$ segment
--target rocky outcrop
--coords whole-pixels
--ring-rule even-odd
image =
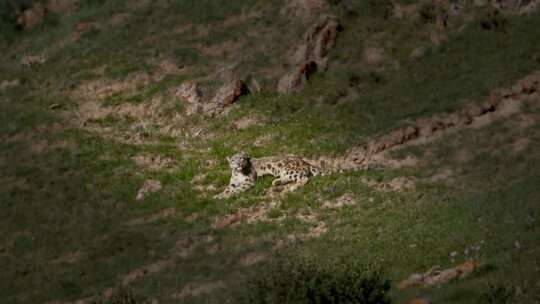
[[[340,26],[335,17],[331,16],[323,16],[313,27],[309,29],[304,38],[304,42],[297,47],[296,53],[292,56],[291,61],[293,69],[279,80],[278,89],[279,93],[294,93],[300,91],[308,79],[310,75],[318,71],[323,72],[327,69],[328,61],[328,55],[330,51],[334,46]]]
[[[224,112],[226,108],[235,102],[238,98],[246,93],[246,88],[244,84],[237,75],[233,75],[218,89],[215,95],[210,102],[206,104],[203,108],[203,112],[207,115],[214,117],[219,115]]]
[[[435,115],[431,117],[423,118],[418,119],[408,126],[394,130],[387,134],[375,138],[360,146],[349,149],[346,154],[345,159],[357,165],[367,164],[377,155],[393,148],[410,144],[418,144],[431,140],[449,132],[454,132],[465,128],[472,127],[477,128],[488,124],[501,117],[506,117],[519,112],[521,107],[526,100],[536,100],[540,91],[540,72],[529,75],[520,80],[512,87],[492,92],[488,100],[480,104],[472,104],[458,111],[444,115]]]
[[[437,285],[445,283],[455,279],[461,279],[467,276],[477,269],[481,264],[474,260],[470,260],[451,269],[440,270],[440,266],[434,266],[433,268],[422,274],[418,273],[413,274],[406,279],[402,281],[398,284],[398,289],[404,289],[414,287],[421,287]]]

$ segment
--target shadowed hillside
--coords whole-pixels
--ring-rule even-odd
[[[7,0],[0,3],[0,266],[0,297],[3,303],[418,303],[537,303],[540,299],[540,225],[540,152],[540,0],[429,1],[425,0],[196,0]]]

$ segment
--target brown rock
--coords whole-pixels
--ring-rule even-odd
[[[17,25],[25,29],[31,29],[42,22],[45,14],[45,7],[39,3],[35,3],[32,7],[25,9],[21,12],[17,18]]]
[[[278,91],[281,93],[294,93],[300,91],[311,74],[317,71],[323,72],[327,69],[329,51],[334,47],[339,28],[339,24],[334,16],[323,16],[314,26],[309,29],[304,38],[304,42],[299,45],[295,53],[291,58],[293,69],[281,78],[278,84]]]
[[[278,87],[278,92],[285,94],[292,93],[296,93],[300,91],[309,78],[316,70],[316,65],[312,63],[310,64],[303,64],[297,67],[292,71],[285,75],[279,80]]]
[[[241,96],[245,93],[245,86],[237,75],[232,75],[228,81],[217,90],[216,94],[209,104],[205,105],[204,109],[203,109],[205,113],[211,116],[216,116],[222,113],[226,108],[232,104]]]

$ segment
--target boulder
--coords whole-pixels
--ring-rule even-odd
[[[219,115],[229,106],[235,102],[238,98],[246,93],[246,88],[244,84],[237,75],[232,75],[217,91],[215,95],[210,102],[205,105],[203,109],[203,112],[208,115],[214,117]]]
[[[45,15],[46,10],[44,6],[39,3],[34,3],[31,7],[23,9],[19,14],[16,21],[18,26],[24,29],[31,29],[33,28],[42,22]]]
[[[281,78],[278,83],[278,92],[285,94],[292,93],[296,93],[300,91],[309,78],[317,69],[315,64],[312,62],[310,63],[305,63],[297,67],[293,70],[288,73]]]

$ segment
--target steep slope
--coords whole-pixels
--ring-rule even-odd
[[[0,297],[7,303],[232,303],[245,301],[257,291],[249,284],[262,277],[282,281],[287,268],[272,268],[276,260],[310,260],[325,272],[335,266],[337,276],[349,262],[380,270],[391,283],[391,302],[405,303],[416,297],[436,303],[534,303],[540,299],[539,236],[540,96],[540,18],[536,1],[286,1],[230,0],[225,4],[209,1],[8,1],[0,5],[0,203],[0,264],[5,266],[0,277]],[[230,173],[226,158],[242,150],[255,157],[295,154],[321,165],[344,169],[341,173],[315,178],[296,192],[281,195],[272,190],[270,178],[261,178],[252,190],[227,200],[211,199],[227,185]],[[482,265],[468,277],[434,287],[399,289],[397,284],[412,273],[424,273],[437,264],[446,269],[471,259]]]

